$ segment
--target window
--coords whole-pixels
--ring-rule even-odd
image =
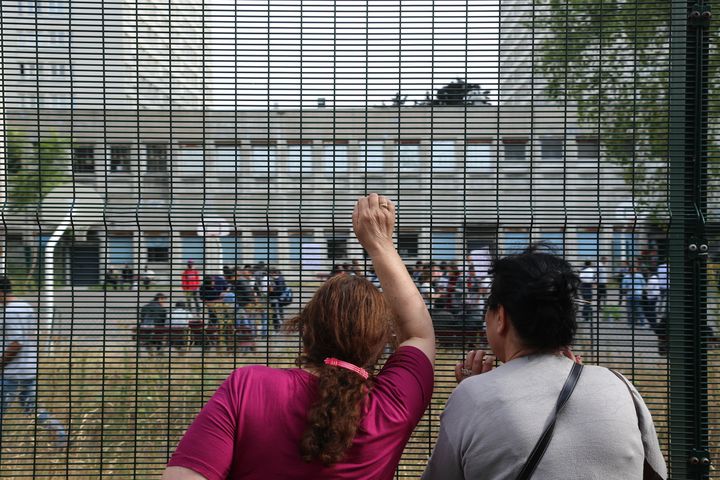
[[[147,259],[148,263],[165,263],[169,261],[170,255],[170,244],[169,237],[165,236],[150,236],[146,238]]]
[[[312,232],[305,232],[303,233],[298,233],[290,234],[288,238],[289,242],[289,260],[295,262],[300,262],[308,253],[306,246],[314,243],[314,238]]]
[[[277,236],[269,236],[263,233],[264,234],[255,234],[253,239],[254,247],[254,259],[256,263],[263,262],[267,264],[276,261],[278,257],[277,252]]]
[[[225,237],[221,237],[220,239],[222,251],[222,259],[223,265],[234,267],[242,266],[242,261],[241,246],[242,238],[235,236],[229,236]]]
[[[260,143],[251,145],[251,169],[250,173],[257,175],[264,176],[274,173],[276,160],[275,150],[275,146],[271,144],[258,144]]]
[[[19,66],[19,71],[21,76],[26,77],[33,77],[37,75],[37,64],[31,63],[20,63]]]
[[[65,13],[66,9],[67,3],[62,1],[45,1],[44,5],[48,13]]]
[[[431,240],[432,260],[458,260],[457,249],[457,244],[456,240],[457,236],[457,232],[451,231],[445,232],[433,232],[431,235]]]
[[[130,172],[131,151],[131,147],[127,145],[114,145],[110,147],[110,172]]]
[[[456,145],[454,140],[432,140],[432,171],[435,173],[453,173],[456,171],[457,161],[455,149]]]
[[[406,258],[416,258],[418,255],[418,234],[413,232],[399,232],[398,237],[398,251],[401,257]]]
[[[597,160],[600,156],[600,145],[597,139],[582,139],[578,138],[577,141],[578,154],[578,158],[588,159],[592,159]]]
[[[522,140],[504,140],[504,148],[505,160],[509,162],[517,161],[521,161],[523,162],[527,160],[527,145],[526,141]],[[512,167],[512,164],[507,166]]]
[[[520,253],[528,247],[530,242],[530,236],[528,231],[509,231],[504,233],[503,240],[503,247],[502,251],[504,251],[506,256]]]
[[[48,75],[60,77],[67,76],[69,69],[69,65],[65,64],[49,64],[45,66],[45,70]]]
[[[539,238],[540,242],[547,244],[551,253],[557,255],[564,255],[564,232],[541,232]]]
[[[332,232],[328,232],[326,239],[327,247],[327,257],[333,262],[346,259],[347,257],[347,241],[348,237],[347,233],[335,233],[333,236]]]
[[[344,173],[348,172],[348,147],[347,143],[331,142],[327,142],[323,144],[323,170],[328,173]]]
[[[204,171],[204,150],[202,145],[180,145],[178,151],[176,164],[178,173],[188,175],[202,175]]]
[[[422,160],[421,145],[419,140],[399,140],[397,143],[397,154],[398,164],[402,172],[403,171],[411,171],[416,172],[422,169]]]
[[[77,146],[73,148],[73,173],[79,174],[90,173],[95,173],[95,165],[94,146]]]
[[[34,0],[21,0],[19,3],[19,8],[21,12],[31,14],[36,14],[37,4]]]
[[[69,35],[67,31],[55,30],[38,31],[38,46],[45,48],[69,48]]]
[[[146,168],[148,173],[166,173],[168,170],[168,144],[146,144],[146,159],[147,163]]]
[[[204,238],[196,236],[187,236],[181,238],[182,254],[182,261],[184,265],[190,260],[192,260],[198,264],[204,264]]]
[[[133,237],[129,235],[127,236],[108,236],[107,255],[108,263],[112,265],[121,265],[132,264],[134,256],[133,253]]]
[[[234,179],[239,170],[241,159],[241,152],[239,146],[231,145],[220,145],[215,150],[213,171],[217,173],[222,173],[229,174]],[[200,164],[198,173],[202,173],[202,164]]]
[[[384,143],[380,141],[367,141],[359,143],[358,161],[364,171],[368,173],[383,173],[385,168],[384,147]]]
[[[541,140],[541,158],[544,160],[562,160],[564,157],[564,153],[563,138],[547,138]]]
[[[287,173],[299,173],[302,171],[309,171],[312,163],[312,143],[304,141],[302,142],[289,142],[287,146],[285,168]]]
[[[598,257],[598,231],[580,231],[577,235],[577,253],[579,258],[584,259],[593,259]]]
[[[492,173],[493,168],[492,155],[492,144],[488,141],[473,141],[466,144],[466,164],[467,170],[471,173],[475,173],[488,174]]]

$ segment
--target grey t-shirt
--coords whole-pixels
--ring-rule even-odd
[[[441,417],[441,426],[437,444],[422,479],[473,479],[514,480],[541,434],[555,406],[558,396],[573,363],[568,358],[551,355],[534,355],[513,360],[485,374],[475,376],[462,381],[451,396]],[[650,449],[661,465],[659,473],[666,477],[665,467],[649,412],[637,394],[643,419],[652,431],[644,439],[640,431],[634,403],[627,386],[608,369],[587,365],[570,399],[559,415],[551,442],[534,475],[533,480],[566,478],[579,479],[625,480],[642,477],[645,449]]]
[[[20,351],[5,367],[2,374],[6,379],[28,379],[35,378],[37,374],[37,318],[31,306],[25,302],[15,300],[8,303],[0,314],[0,337],[2,341],[2,353],[14,342],[18,342],[21,346]]]

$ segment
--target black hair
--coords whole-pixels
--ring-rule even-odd
[[[576,301],[580,280],[570,264],[562,258],[551,254],[538,251],[541,247],[532,245],[522,253],[505,257],[494,261],[490,273],[493,277],[491,289],[487,304],[489,309],[496,309],[500,304],[504,307],[521,340],[528,346],[544,350],[551,350],[568,346],[572,343],[577,329],[576,316]]]
[[[0,275],[0,292],[7,293],[13,292],[12,291],[12,284],[9,278],[5,275]]]

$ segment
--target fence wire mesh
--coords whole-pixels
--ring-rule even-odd
[[[588,362],[617,368],[636,384],[651,410],[673,478],[707,478],[706,466],[689,463],[691,456],[713,459],[718,446],[718,249],[718,76],[717,33],[701,22],[708,2],[575,0],[351,1],[117,2],[8,0],[2,2],[3,196],[2,265],[28,315],[37,315],[37,331],[28,341],[37,351],[37,370],[26,376],[26,401],[11,402],[2,414],[1,478],[148,478],[159,475],[182,434],[207,399],[234,369],[251,363],[290,368],[301,349],[298,335],[281,329],[329,275],[341,272],[374,278],[369,260],[352,234],[351,211],[358,196],[381,191],[398,204],[396,245],[430,307],[439,343],[434,399],[406,448],[396,477],[418,479],[435,442],[442,408],[455,385],[452,367],[468,350],[486,346],[483,319],[489,261],[539,242],[571,261],[584,279],[575,349]],[[166,294],[167,311],[148,305],[158,293]],[[12,334],[3,329],[5,350]]]

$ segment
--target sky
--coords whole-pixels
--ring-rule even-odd
[[[207,22],[211,24],[210,55],[212,70],[213,103],[216,107],[253,106],[306,107],[317,105],[317,98],[324,98],[327,106],[378,105],[389,102],[399,92],[410,101],[424,99],[427,94],[458,78],[464,78],[495,94],[497,87],[498,42],[498,0],[334,0],[209,0]]]

